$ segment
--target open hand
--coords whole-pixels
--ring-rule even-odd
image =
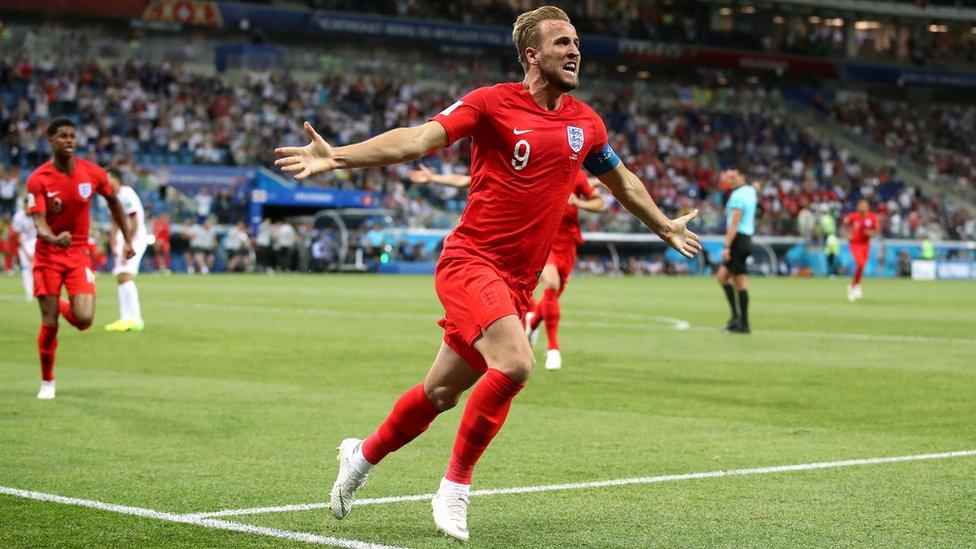
[[[672,228],[670,232],[660,236],[664,241],[683,255],[688,258],[692,258],[702,250],[699,236],[687,228],[687,224],[697,216],[699,211],[696,209],[691,212],[683,216],[677,218],[671,221]]]
[[[284,173],[294,173],[295,179],[303,179],[309,176],[335,169],[337,165],[332,148],[314,129],[307,120],[304,124],[304,128],[311,141],[308,145],[301,147],[280,147],[275,149],[275,153],[280,157],[275,163]]]
[[[430,182],[433,174],[429,168],[422,164],[420,164],[418,169],[412,170],[408,173],[408,177],[412,184],[426,184]]]

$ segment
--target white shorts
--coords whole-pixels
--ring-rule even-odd
[[[18,255],[20,264],[22,269],[27,270],[32,270],[32,256],[28,257],[23,248],[24,247],[18,247]],[[25,242],[25,247],[33,252],[35,249],[36,239]]]
[[[122,247],[122,243],[117,242],[115,257],[115,265],[112,271],[113,276],[125,273],[135,276],[139,271],[141,260],[147,248],[147,243],[145,239],[136,239],[131,243],[136,255],[126,261],[120,253]]]

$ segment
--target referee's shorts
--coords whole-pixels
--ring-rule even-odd
[[[751,251],[751,236],[737,233],[730,247],[730,259],[722,264],[734,275],[746,274],[746,263]]]

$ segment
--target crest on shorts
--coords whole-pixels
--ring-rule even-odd
[[[573,152],[577,153],[581,151],[584,143],[584,132],[582,128],[574,126],[567,126],[568,142]]]
[[[79,195],[86,200],[91,197],[92,193],[92,186],[90,182],[81,182],[78,186]]]

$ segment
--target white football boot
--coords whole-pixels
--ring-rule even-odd
[[[436,528],[444,534],[459,541],[469,541],[469,532],[467,526],[468,493],[447,484],[454,484],[443,479],[439,490],[432,499],[432,512]]]
[[[547,351],[546,357],[545,368],[548,370],[555,370],[561,368],[561,355],[559,349],[551,349]]]
[[[43,400],[49,400],[54,399],[56,395],[55,386],[55,381],[43,381],[43,379],[40,383],[40,387],[38,392],[36,398]]]
[[[853,286],[852,285],[848,285],[847,290],[847,298],[849,302],[853,302],[857,299],[855,291]]]
[[[357,468],[355,462],[355,454],[361,443],[362,439],[350,438],[342,441],[338,447],[338,456],[339,468],[337,477],[330,494],[330,505],[333,516],[341,520],[350,512],[353,503],[355,492],[366,483],[368,472],[364,472]]]
[[[855,299],[860,299],[864,296],[863,295],[860,284],[853,286],[853,290],[855,295]]]

